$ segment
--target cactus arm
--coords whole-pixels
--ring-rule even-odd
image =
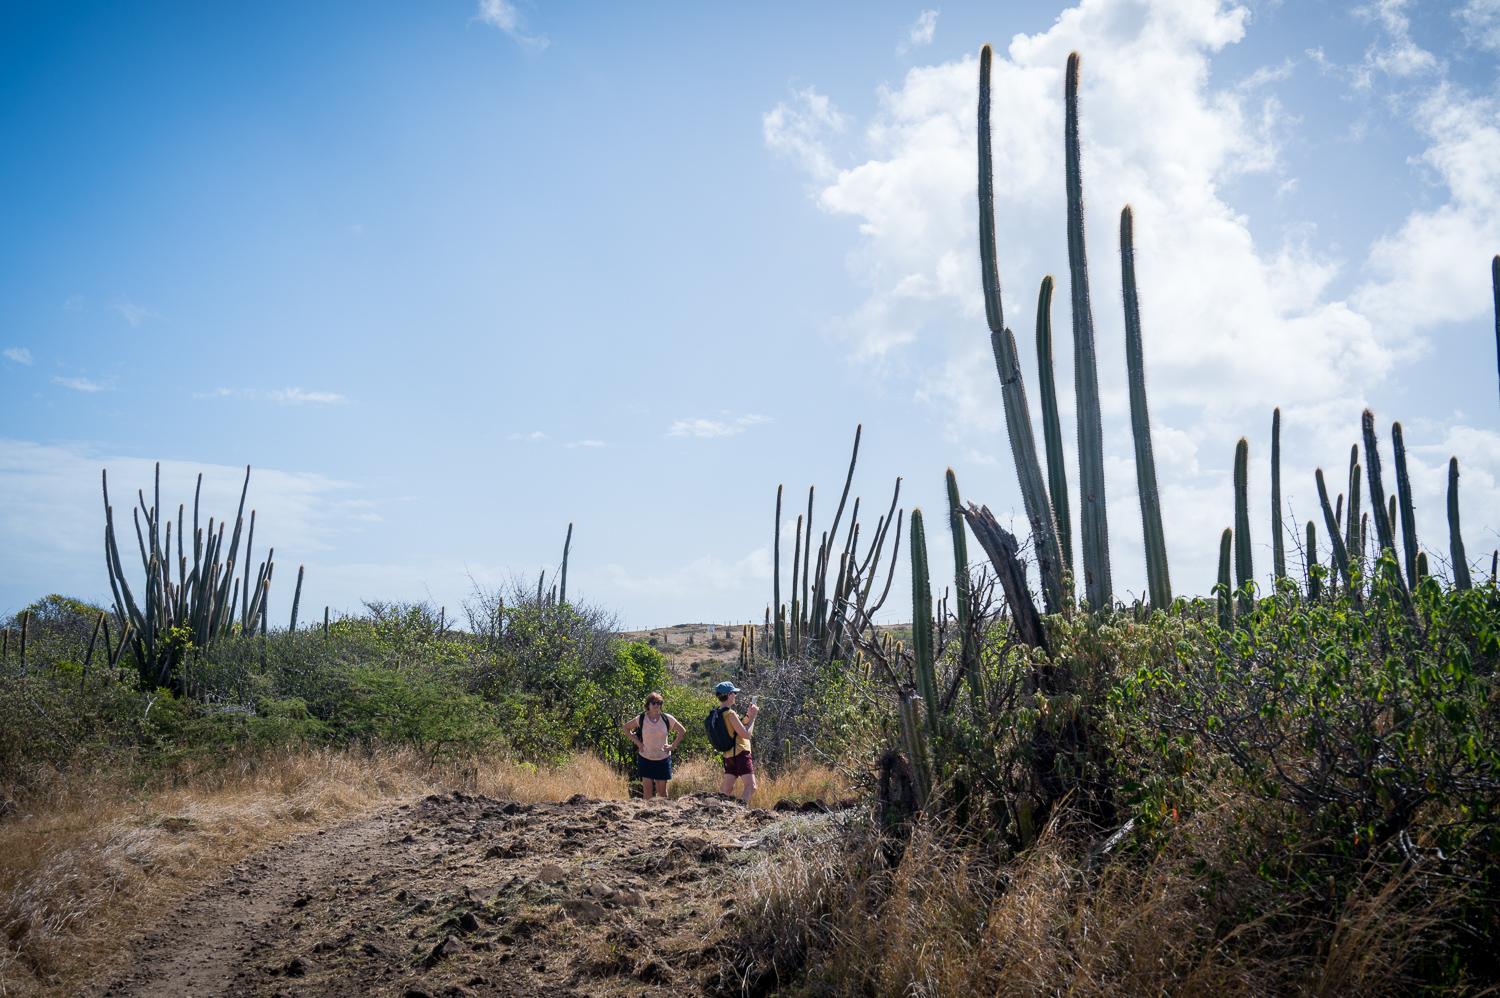
[[[922,513],[920,509],[914,509],[910,529],[911,564],[913,593],[913,650],[914,664],[919,690],[926,703],[926,711],[929,727],[933,734],[937,734],[937,716],[939,701],[935,672],[932,621],[932,602]]]
[[[1155,608],[1165,610],[1170,606],[1172,598],[1150,428],[1145,381],[1143,345],[1134,262],[1132,209],[1127,205],[1120,214],[1120,243],[1130,409],[1150,600]]]
[[[1352,579],[1347,550],[1332,507],[1330,503],[1322,469],[1317,468],[1315,475],[1321,505],[1330,537],[1335,566],[1338,572],[1342,574],[1346,586],[1352,586]]]
[[[1412,492],[1407,463],[1403,432],[1400,422],[1394,422],[1392,428],[1392,434],[1397,480],[1402,537],[1406,568],[1410,584],[1414,586],[1417,582],[1416,569],[1416,559],[1418,548]]]
[[[1362,488],[1361,467],[1358,460],[1358,445],[1351,445],[1351,456],[1349,474],[1349,499],[1345,513],[1344,523],[1346,548],[1349,554],[1351,571],[1357,575],[1363,575],[1363,550],[1360,542],[1361,502],[1361,492]]]
[[[1312,520],[1308,520],[1306,526],[1307,591],[1309,600],[1316,601],[1320,598],[1321,592],[1320,580],[1316,571],[1319,567],[1317,559],[1317,537],[1315,524]]]
[[[814,487],[810,485],[806,518],[806,528],[802,564],[803,569],[801,610],[802,618],[799,624],[799,641],[805,644],[807,637],[808,622],[810,615],[809,605],[810,597],[810,581],[812,574],[811,550],[813,526]]]
[[[844,510],[856,465],[862,432],[862,424],[858,424],[856,430],[850,464],[846,475],[846,479],[832,525],[827,535],[835,544],[842,514]],[[820,558],[818,575],[815,583],[820,598],[827,589],[827,567],[831,560],[831,547],[824,557]]]
[[[1049,275],[1042,280],[1038,298],[1036,328],[1039,386],[1043,423],[1043,434],[1047,463],[1047,485],[1053,511],[1060,552],[1066,572],[1071,575],[1074,571],[1070,504],[1067,483],[1065,454],[1063,448],[1055,379],[1051,325],[1051,308],[1054,285],[1053,278]]]
[[[1231,555],[1233,543],[1233,528],[1225,528],[1221,536],[1218,569],[1218,581],[1216,587],[1218,621],[1221,628],[1228,630],[1233,627],[1233,605],[1231,599]]]
[[[1468,590],[1473,587],[1461,534],[1459,508],[1459,467],[1456,457],[1450,458],[1448,475],[1447,508],[1450,537],[1450,553],[1453,569],[1455,586],[1460,590]]]
[[[960,668],[965,674],[972,706],[977,713],[983,706],[982,682],[978,660],[969,628],[970,581],[965,530],[965,520],[955,473],[950,466],[945,474],[950,509],[949,514],[950,526],[953,537],[955,564],[955,588],[960,648]]]
[[[1281,412],[1278,406],[1273,412],[1271,455],[1272,503],[1271,519],[1273,540],[1273,569],[1275,581],[1279,581],[1287,576],[1285,554],[1281,503],[1280,442]]]
[[[1395,542],[1386,504],[1386,495],[1383,490],[1380,461],[1374,423],[1374,414],[1369,408],[1362,412],[1362,427],[1365,445],[1366,468],[1370,490],[1371,512],[1374,517],[1380,551],[1375,557],[1383,557],[1388,549],[1395,558]],[[1397,573],[1398,580],[1404,590],[1407,582]]]
[[[1068,246],[1075,355],[1075,383],[1078,411],[1077,425],[1081,491],[1080,516],[1085,587],[1090,608],[1097,611],[1110,605],[1112,597],[1103,455],[1102,413],[1100,407],[1092,315],[1089,294],[1081,183],[1081,155],[1078,122],[1079,57],[1077,52],[1069,54],[1065,76],[1065,158]]]
[[[1494,301],[1494,306],[1497,352],[1497,365],[1500,365],[1500,253],[1492,259],[1492,290]]]
[[[797,521],[794,541],[791,589],[790,619],[786,625],[788,631],[786,638],[790,643],[790,647],[800,647],[800,612],[801,602],[799,596],[799,567],[802,545],[803,516],[799,513]],[[786,655],[787,646],[783,646],[781,654]]]
[[[1234,536],[1236,588],[1242,590],[1238,609],[1242,616],[1248,614],[1253,606],[1252,599],[1246,588],[1253,580],[1253,566],[1251,542],[1249,528],[1248,491],[1248,469],[1249,447],[1247,439],[1241,437],[1236,446],[1234,469],[1235,518]]]
[[[569,556],[574,523],[570,522],[568,528],[566,536],[560,575],[560,601],[566,604],[566,588]],[[779,490],[778,492],[778,523],[779,519]]]
[[[1030,420],[1030,415],[1012,333],[1008,328],[1000,333],[991,333],[991,340],[1001,385],[1008,432],[1016,471],[1036,551],[1047,613],[1061,612],[1066,603],[1062,582],[1063,567],[1045,484],[1038,460]]]
[[[299,570],[295,589],[291,615],[289,626],[289,635],[294,634],[296,629],[296,625],[300,603],[300,599],[305,570],[305,565],[299,565]]]
[[[893,582],[895,569],[899,559],[899,547],[901,540],[901,529],[904,516],[904,509],[898,511],[890,566],[887,580],[879,600],[865,615],[869,618],[882,607],[888,596]]]
[[[777,615],[774,640],[774,654],[779,659],[785,658],[785,628],[781,605],[780,550],[780,526],[782,509],[783,485],[778,484],[776,499],[773,533],[773,604],[777,609]]]
[[[1004,328],[1002,300],[996,256],[993,197],[993,177],[990,120],[990,81],[992,58],[992,48],[987,44],[981,48],[980,66],[978,116],[978,146],[979,174],[978,185],[981,274],[987,324],[993,335]]]

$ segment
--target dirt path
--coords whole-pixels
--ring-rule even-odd
[[[131,971],[94,987],[92,998],[180,998],[389,995],[411,998],[474,995],[544,996],[698,992],[717,967],[717,940],[734,920],[734,882],[785,815],[745,808],[714,793],[668,802],[571,800],[564,803],[521,804],[455,794],[435,796],[260,851],[232,869],[230,876],[200,890],[138,939],[129,955]]]

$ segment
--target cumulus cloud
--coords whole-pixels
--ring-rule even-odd
[[[479,0],[477,19],[498,28],[520,43],[539,49],[547,47],[550,43],[546,36],[526,34],[523,29],[523,19],[515,4],[506,0]]]
[[[1500,0],[1470,0],[1454,14],[1462,23],[1466,41],[1471,45],[1492,52],[1500,51]]]
[[[34,363],[34,358],[29,349],[22,347],[13,347],[3,350],[3,356],[14,362],[30,366]]]
[[[1062,150],[1062,75],[1068,52],[1081,52],[1083,168],[1091,285],[1109,458],[1110,508],[1119,594],[1143,588],[1135,478],[1128,423],[1117,242],[1119,209],[1132,205],[1157,459],[1178,589],[1202,593],[1212,582],[1214,543],[1232,508],[1227,472],[1235,438],[1263,440],[1272,405],[1283,409],[1288,481],[1310,480],[1313,463],[1330,461],[1326,440],[1353,440],[1368,391],[1423,348],[1419,332],[1437,322],[1471,318],[1489,307],[1487,264],[1500,238],[1500,129],[1493,100],[1469,96],[1444,81],[1445,65],[1412,42],[1404,2],[1385,0],[1364,11],[1379,35],[1358,64],[1332,68],[1357,91],[1377,74],[1409,90],[1403,102],[1430,142],[1420,160],[1449,193],[1440,207],[1410,213],[1399,230],[1372,245],[1356,291],[1341,301],[1328,292],[1346,264],[1309,243],[1305,227],[1278,242],[1260,244],[1223,192],[1232,179],[1260,174],[1291,191],[1280,148],[1290,125],[1273,90],[1297,71],[1287,62],[1214,87],[1209,76],[1212,56],[1246,35],[1249,9],[1219,0],[1081,0],[1044,33],[1016,36],[994,62],[992,126],[999,263],[1027,380],[1036,381],[1029,334],[1039,280],[1049,272],[1059,277],[1054,308],[1057,374],[1064,413],[1073,412]],[[975,203],[977,58],[911,69],[899,85],[879,91],[879,110],[863,129],[865,156],[842,165],[829,154],[833,136],[851,125],[811,89],[764,116],[766,143],[812,176],[816,207],[857,221],[859,237],[847,260],[852,278],[867,290],[862,304],[830,325],[856,362],[878,375],[906,378],[945,418],[954,441],[1005,429],[980,293]],[[1488,451],[1454,427],[1443,439],[1472,448],[1477,473],[1469,496],[1480,509],[1500,508],[1486,486]],[[1263,445],[1252,448],[1260,483],[1268,478]],[[1298,489],[1296,515],[1311,514],[1310,489]]]
[[[923,10],[910,28],[908,33],[909,41],[914,45],[921,45],[930,44],[934,37],[939,11],[935,10]]]
[[[700,418],[676,420],[669,428],[665,436],[672,437],[686,437],[709,438],[733,435],[742,432],[752,426],[773,421],[769,417],[756,414],[750,414],[726,421],[719,421]]]

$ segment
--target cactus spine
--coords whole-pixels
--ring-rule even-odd
[[[1150,430],[1145,381],[1143,347],[1134,263],[1132,209],[1127,205],[1120,214],[1120,241],[1128,380],[1132,430],[1148,579],[1148,590],[1151,603],[1157,609],[1165,610],[1170,606],[1172,595]]]
[[[1459,478],[1459,467],[1456,457],[1450,458],[1448,477],[1447,508],[1450,537],[1450,553],[1453,569],[1455,586],[1460,590],[1468,590],[1473,588],[1460,528],[1458,488]]]
[[[1281,503],[1280,460],[1280,438],[1281,414],[1278,406],[1273,412],[1271,455],[1271,499],[1272,503],[1271,518],[1273,541],[1273,568],[1274,578],[1277,583],[1287,576],[1286,568]]]
[[[1412,491],[1408,471],[1402,426],[1399,421],[1392,424],[1392,434],[1400,513],[1401,530],[1406,567],[1409,583],[1414,587],[1417,582],[1416,564],[1418,549]]]
[[[1337,517],[1330,503],[1322,469],[1317,468],[1315,475],[1321,506],[1329,533],[1333,550],[1334,565],[1338,573],[1342,574],[1346,586],[1352,586],[1352,577],[1347,548],[1340,531]]]
[[[946,470],[946,483],[949,502],[949,518],[954,550],[956,607],[961,648],[960,667],[965,671],[972,704],[977,712],[982,706],[982,692],[979,665],[969,630],[970,580],[966,548],[965,521],[955,474],[951,467]]]
[[[1231,551],[1233,543],[1233,528],[1225,528],[1221,536],[1218,570],[1218,581],[1216,586],[1218,619],[1220,627],[1227,630],[1233,626],[1233,606],[1231,600]]]
[[[1054,281],[1050,274],[1042,279],[1038,299],[1036,325],[1037,358],[1043,422],[1043,433],[1047,462],[1047,480],[1061,556],[1067,573],[1072,575],[1074,571],[1070,505],[1055,383],[1051,321],[1051,310]]]
[[[1313,521],[1309,520],[1306,525],[1307,579],[1307,588],[1309,600],[1316,601],[1321,597],[1321,583],[1318,572],[1316,527]]]
[[[1065,604],[1062,582],[1063,565],[1050,502],[1038,459],[1014,338],[1004,324],[995,243],[990,125],[990,90],[991,48],[987,45],[981,50],[978,122],[978,182],[981,271],[987,323],[991,332],[991,343],[1001,384],[1008,433],[1019,483],[1038,558],[1038,566],[1048,613],[1060,612]]]
[[[1246,438],[1241,438],[1236,446],[1234,470],[1235,516],[1235,564],[1236,588],[1241,590],[1239,609],[1241,615],[1248,614],[1252,608],[1252,598],[1248,588],[1253,579],[1253,566],[1249,527],[1248,492],[1248,468],[1249,446]]]
[[[1075,52],[1069,55],[1065,75],[1065,172],[1068,246],[1075,358],[1075,383],[1078,411],[1078,442],[1081,493],[1080,514],[1085,588],[1090,609],[1096,611],[1111,605],[1112,595],[1103,459],[1102,418],[1100,409],[1093,326],[1089,296],[1081,182],[1081,155],[1078,124],[1079,55]]]
[[[913,510],[910,539],[913,595],[913,649],[914,667],[920,693],[926,702],[926,712],[929,728],[936,735],[939,700],[935,672],[932,617],[932,602],[922,513],[919,508]]]

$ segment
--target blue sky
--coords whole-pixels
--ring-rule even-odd
[[[1447,554],[1441,495],[1448,455],[1460,457],[1470,554],[1500,547],[1500,424],[1488,261],[1500,247],[1500,2],[1237,4],[1195,0],[911,6],[487,3],[9,5],[0,10],[0,608],[9,612],[50,591],[103,596],[98,469],[108,466],[117,512],[162,460],[165,501],[190,501],[193,475],[205,473],[205,516],[229,514],[247,463],[261,541],[277,546],[273,615],[285,616],[297,563],[309,566],[305,605],[356,610],[361,599],[428,599],[455,609],[473,587],[556,566],[568,522],[576,523],[570,588],[618,610],[627,625],[759,618],[768,600],[771,511],[778,482],[799,498],[816,482],[828,516],[856,423],[866,426],[857,491],[883,510],[898,474],[905,507],[940,505],[943,469],[952,464],[966,493],[1008,518],[1019,505],[979,297],[974,211],[974,89],[979,45],[997,46],[995,119],[1001,276],[1036,407],[1032,319],[1040,276],[1064,273],[1060,74],[1068,50],[1082,52],[1085,173],[1094,304],[1099,330],[1117,596],[1145,588],[1120,339],[1116,215],[1134,205],[1148,371],[1175,586],[1192,594],[1211,586],[1219,532],[1233,515],[1228,479],[1235,439],[1250,437],[1260,526],[1267,517],[1270,409],[1283,407],[1290,516],[1310,516],[1314,465],[1340,480],[1364,404],[1407,428],[1425,548]],[[1261,528],[1257,568],[1269,573],[1269,527]],[[1058,379],[1070,397],[1071,359],[1060,349]]]

